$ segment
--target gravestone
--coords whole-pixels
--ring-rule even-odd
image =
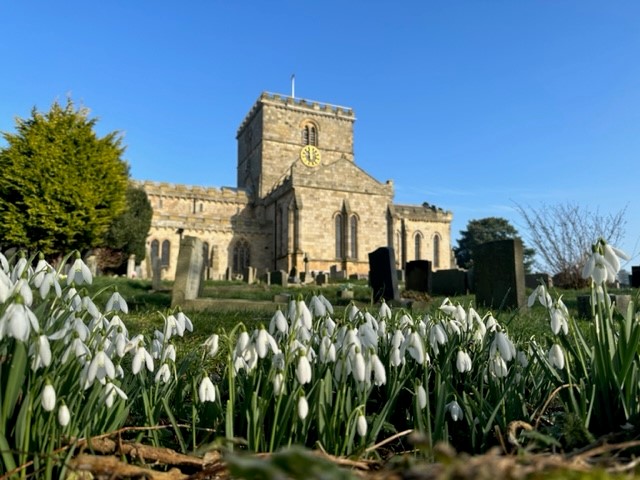
[[[181,240],[179,249],[171,303],[172,307],[181,305],[188,300],[195,300],[199,296],[201,288],[204,269],[204,262],[202,240],[198,238],[190,236],[184,236]]]
[[[433,294],[447,296],[466,295],[469,289],[468,280],[468,273],[463,270],[455,269],[447,269],[443,270],[438,270],[432,273],[431,291]]]
[[[159,291],[161,288],[161,261],[160,257],[156,256],[152,258],[152,289],[155,291]]]
[[[476,304],[494,308],[523,308],[526,304],[526,297],[524,277],[523,250],[521,239],[508,239],[484,243],[477,246],[473,252],[475,293],[476,297]]]
[[[273,285],[288,286],[288,277],[287,272],[280,270],[276,271],[274,271],[270,272],[270,284]]]
[[[593,318],[592,314],[591,295],[577,295],[577,317],[584,319],[591,319]],[[630,295],[623,294],[619,295],[609,294],[611,302],[615,304],[615,310],[622,315],[626,316],[628,307],[632,300]]]
[[[631,269],[632,269],[631,280],[631,287],[636,288],[640,288],[640,266],[632,266]]]
[[[329,272],[331,280],[332,279],[336,279],[337,277],[338,268],[337,265],[331,265],[330,268],[330,272]]]
[[[525,274],[525,286],[528,288],[535,289],[541,284],[548,289],[553,287],[553,283],[552,276],[547,273],[535,273],[531,274]]]
[[[321,272],[316,275],[315,280],[316,284],[320,286],[327,284],[327,275],[323,272]]]
[[[401,269],[397,269],[399,270],[396,270],[396,277],[398,282],[403,283],[405,282],[405,271]]]
[[[407,262],[405,269],[405,289],[411,291],[416,291],[420,292],[431,293],[432,289],[432,277],[431,262],[427,260],[415,260]]]
[[[97,274],[97,256],[92,254],[87,257],[85,262],[91,273],[94,278]]]
[[[379,301],[383,298],[388,301],[399,300],[399,295],[397,277],[397,273],[395,267],[395,257],[393,248],[389,247],[381,247],[368,254],[369,260],[369,283],[373,292],[374,303]]]
[[[249,266],[244,269],[243,277],[244,281],[248,284],[252,284],[256,282],[257,269],[254,267]]]
[[[135,262],[135,254],[131,254],[128,258],[127,263],[127,278],[134,278],[136,277]]]

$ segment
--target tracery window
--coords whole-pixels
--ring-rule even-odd
[[[156,239],[151,242],[150,255],[152,261],[152,263],[154,259],[159,257],[159,241]]]
[[[358,258],[358,218],[353,214],[350,218],[350,256],[353,260]]]
[[[439,268],[440,266],[440,235],[436,234],[433,239],[433,264],[434,268]]]
[[[423,238],[422,234],[420,232],[416,232],[414,240],[415,244],[414,248],[415,252],[415,260],[420,260],[421,258],[421,250]]]
[[[164,267],[168,267],[170,263],[170,241],[165,239],[162,243],[161,258],[161,265]]]
[[[337,259],[342,259],[344,255],[344,239],[343,218],[342,214],[338,213],[335,217],[335,250]]]
[[[250,246],[247,240],[241,238],[235,245],[233,251],[233,273],[242,273],[250,264]]]
[[[305,145],[309,145],[318,146],[318,140],[317,129],[315,125],[309,123],[303,126],[302,133],[302,143]]]

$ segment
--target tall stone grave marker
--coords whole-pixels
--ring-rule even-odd
[[[427,260],[415,260],[407,262],[405,269],[405,286],[406,290],[416,291],[420,292],[431,293],[432,287],[432,277],[431,262]]]
[[[159,256],[154,256],[151,261],[152,263],[152,288],[154,291],[158,291],[162,288],[161,279],[162,276],[161,271],[161,260]]]
[[[136,276],[136,272],[135,267],[136,269],[135,258],[135,254],[131,254],[128,258],[127,263],[127,278],[135,278]]]
[[[388,301],[393,300],[399,300],[399,296],[394,250],[390,247],[381,247],[368,254],[369,260],[369,284],[373,290],[374,303],[383,298]]]
[[[204,266],[204,262],[202,240],[195,237],[185,236],[181,239],[178,257],[174,285],[172,293],[172,307],[180,305],[186,300],[193,300],[199,297],[201,288]]]
[[[526,303],[522,240],[518,239],[509,239],[485,243],[477,246],[473,255],[475,280],[476,304],[494,308],[502,307],[511,308],[523,308]]]
[[[631,279],[631,286],[634,288],[640,288],[640,266],[632,266],[631,268],[632,270]]]

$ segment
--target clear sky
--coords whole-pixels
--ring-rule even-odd
[[[514,207],[578,203],[605,214],[627,208],[626,238],[621,247],[634,256],[633,265],[640,261],[640,1],[544,0],[280,1],[222,0],[9,1],[0,2],[0,131],[14,131],[16,117],[28,117],[33,107],[46,112],[54,100],[65,102],[67,96],[90,109],[100,135],[118,129],[122,134],[133,178],[219,187],[236,185],[236,129],[262,91],[291,94],[291,75],[295,73],[295,96],[353,108],[356,115],[354,148],[357,164],[379,181],[394,179],[396,203],[431,203],[453,212],[453,244],[469,220],[493,216],[507,217],[526,238],[526,228]]]

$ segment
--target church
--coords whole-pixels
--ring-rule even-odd
[[[355,115],[351,108],[266,92],[261,94],[237,129],[237,187],[210,188],[145,181],[140,183],[153,207],[153,216],[147,244],[147,256],[141,267],[144,276],[150,277],[152,259],[157,258],[162,270],[162,279],[174,279],[180,241],[183,236],[199,237],[204,244],[205,279],[237,278],[250,266],[258,271],[315,272],[341,271],[345,278],[353,274],[368,275],[368,253],[382,246],[394,247],[397,269],[403,269],[407,261],[430,260],[434,270],[451,268],[451,212],[429,205],[399,205],[393,203],[394,187],[391,180],[381,183],[355,164],[353,130]]]

